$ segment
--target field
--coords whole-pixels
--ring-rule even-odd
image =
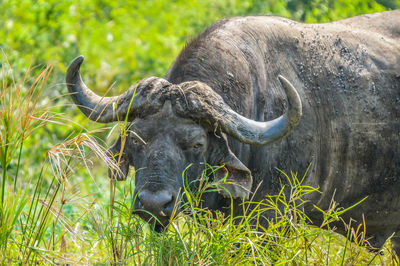
[[[82,73],[88,85],[99,93],[119,94],[140,79],[150,76],[162,76],[186,43],[213,22],[224,17],[244,15],[278,15],[310,23],[331,21],[362,14],[400,8],[400,0],[272,0],[266,1],[254,0],[118,1],[104,0],[64,1],[47,0],[2,0],[0,4],[0,65],[0,166],[0,259],[2,265],[17,264],[54,264],[201,265],[304,265],[396,265],[400,262],[391,249],[390,238],[381,250],[372,252],[368,250],[368,240],[364,236],[366,228],[361,220],[348,225],[348,239],[336,233],[332,221],[346,222],[339,217],[346,210],[338,203],[333,201],[330,209],[321,211],[325,221],[322,229],[313,225],[302,211],[303,197],[309,193],[317,193],[318,188],[307,187],[301,183],[306,173],[294,173],[284,168],[289,186],[283,186],[281,194],[268,196],[265,204],[251,203],[256,207],[241,217],[223,216],[201,208],[200,195],[220,185],[207,180],[209,175],[204,172],[202,185],[194,191],[186,187],[185,211],[172,219],[166,231],[160,234],[155,232],[132,212],[135,170],[126,181],[118,182],[108,179],[107,168],[116,167],[107,154],[107,149],[125,126],[124,122],[105,125],[91,122],[72,104],[65,86],[65,73],[69,62],[81,53],[87,60]],[[264,210],[272,211],[276,218],[265,228],[258,226],[258,219]]]

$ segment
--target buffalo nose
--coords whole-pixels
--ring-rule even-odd
[[[138,204],[139,208],[143,209],[157,216],[157,217],[162,216],[171,216],[173,211],[174,205],[174,198],[171,192],[165,190],[161,191],[153,192],[147,190],[143,190],[139,192],[138,197],[139,202]]]

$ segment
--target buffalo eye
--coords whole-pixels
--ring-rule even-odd
[[[195,144],[191,147],[194,149],[198,149],[202,147],[204,145],[200,143],[196,143],[198,144]]]
[[[201,143],[195,143],[195,144],[187,146],[186,150],[191,151],[197,152],[201,151],[201,150],[203,146],[203,144]]]
[[[184,151],[193,151],[197,152],[200,151],[203,145],[204,144],[198,143],[193,144],[189,143],[182,143],[181,146]]]

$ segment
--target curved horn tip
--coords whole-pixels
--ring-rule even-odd
[[[81,55],[72,60],[72,62],[70,64],[69,68],[79,68],[84,60],[84,57]]]
[[[283,83],[290,84],[290,83],[284,76],[280,75],[278,75],[278,78],[281,83]]]
[[[84,57],[85,56],[81,55],[77,57],[73,60],[73,62],[77,61],[75,62],[80,62],[80,63],[84,61]]]
[[[75,79],[76,79],[79,74],[80,69],[81,65],[84,60],[84,57],[81,55],[72,60],[67,69],[66,76],[67,85],[69,83],[75,83],[71,81]]]
[[[298,105],[301,111],[301,100],[299,94],[296,89],[286,78],[281,75],[278,75],[278,78],[282,86],[285,90],[287,94],[289,100],[291,99],[295,101],[294,103]]]
[[[283,88],[285,89],[289,103],[289,111],[291,118],[291,123],[294,128],[298,123],[302,114],[302,103],[299,94],[292,84],[284,77],[282,75],[278,75],[278,78]]]

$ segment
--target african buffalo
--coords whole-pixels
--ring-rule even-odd
[[[189,43],[175,60],[163,78],[151,77],[140,81],[120,96],[103,98],[88,89],[81,79],[80,72],[83,56],[74,59],[67,70],[66,81],[71,97],[85,115],[91,119],[103,123],[122,120],[127,116],[130,123],[125,144],[122,148],[120,137],[110,150],[117,155],[120,169],[116,179],[125,179],[130,165],[139,170],[135,178],[137,198],[135,206],[143,219],[149,219],[150,212],[161,221],[156,230],[167,224],[174,207],[179,201],[179,192],[182,187],[182,172],[188,165],[187,174],[193,180],[200,175],[206,165],[226,167],[217,171],[216,179],[223,178],[227,170],[228,178],[220,192],[210,192],[204,200],[204,206],[214,210],[222,210],[230,205],[229,194],[234,198],[235,210],[240,211],[239,202],[250,197],[259,202],[267,195],[275,194],[280,188],[280,173],[277,169],[296,171],[302,173],[311,165],[304,184],[319,187],[322,192],[310,195],[307,199],[323,209],[327,209],[333,197],[341,206],[348,207],[367,197],[364,202],[342,215],[347,222],[351,217],[359,222],[365,217],[367,233],[373,246],[380,247],[389,236],[396,232],[393,242],[396,253],[400,254],[400,29],[400,10],[366,15],[324,24],[304,24],[283,18],[268,16],[238,17],[218,21]],[[321,214],[309,204],[304,208],[315,224],[321,223]],[[339,226],[338,231],[345,234],[345,226]],[[259,189],[253,193],[261,182]]]

